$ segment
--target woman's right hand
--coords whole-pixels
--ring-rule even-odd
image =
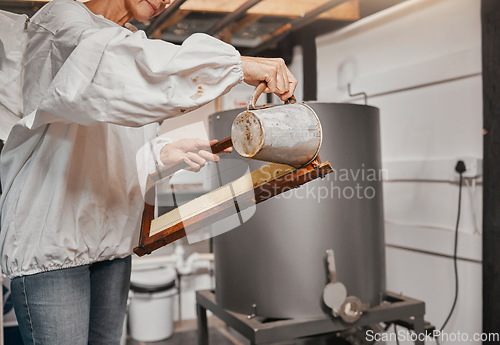
[[[248,85],[257,86],[262,82],[266,82],[268,87],[264,92],[268,93],[271,92],[277,95],[281,100],[286,101],[293,95],[298,82],[286,65],[283,59],[279,58],[259,58],[242,56],[242,65],[244,76],[244,80]]]

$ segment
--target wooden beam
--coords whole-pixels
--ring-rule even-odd
[[[260,37],[263,42],[267,42],[273,39],[274,38],[279,37],[285,34],[292,29],[292,24],[290,23],[288,23],[280,27],[273,32],[268,34],[266,34]]]
[[[221,33],[219,36],[219,39],[224,42],[230,44],[231,44],[232,38],[232,31],[229,29],[231,28],[225,28]]]
[[[317,17],[320,19],[326,19],[344,21],[354,21],[360,19],[360,7],[359,0],[350,0],[336,7],[329,11],[327,11],[319,16]]]
[[[173,16],[186,1],[187,0],[174,0],[164,11],[153,20],[150,26],[146,29],[146,33],[147,35],[151,35],[166,22],[169,18]]]
[[[317,8],[326,4],[329,0],[311,0],[307,1],[299,0],[273,0],[271,1],[265,1],[248,11],[249,14],[259,14],[273,16],[301,17]],[[350,0],[333,8],[320,15],[319,18],[339,20],[348,20],[359,19],[359,0]]]
[[[182,6],[182,10],[200,11],[205,12],[219,12],[226,13],[233,12],[245,3],[245,0],[209,0],[211,1],[203,0],[191,0],[187,2]]]
[[[244,3],[234,11],[228,14],[221,20],[216,23],[210,28],[206,31],[209,35],[213,35],[223,29],[226,29],[228,26],[237,21],[245,15],[247,11],[261,2],[263,0],[248,0]]]
[[[267,49],[274,44],[275,44],[284,38],[289,34],[294,31],[298,30],[310,24],[319,17],[318,16],[348,1],[349,0],[329,0],[324,3],[320,6],[315,8],[299,18],[293,20],[289,23],[281,27],[270,35],[266,35],[262,37],[263,43],[250,51],[249,55],[256,55],[261,52]]]
[[[179,10],[176,12],[160,26],[158,30],[160,31],[160,33],[169,29],[185,18],[185,17],[191,13],[191,11],[181,10]]]
[[[232,34],[234,34],[253,24],[259,20],[263,17],[262,15],[258,15],[252,14],[254,15],[248,15],[233,25],[230,29]]]
[[[265,0],[249,9],[247,13],[251,14],[269,16],[281,16],[294,18],[303,16],[313,10],[327,3],[329,0]],[[233,12],[245,4],[246,0],[213,0],[209,1],[203,0],[191,0],[183,4],[181,8],[185,10],[208,12],[228,13]],[[335,8],[331,9],[322,14],[320,18],[336,20],[354,20],[359,19],[359,0],[349,0]]]
[[[248,14],[269,16],[300,17],[315,8],[327,2],[328,0],[266,0],[248,10]],[[240,6],[244,5],[247,0],[190,0],[179,7],[183,10],[206,12],[231,13],[237,10]],[[356,20],[360,18],[359,9],[359,0],[350,0],[345,3],[319,16],[320,19],[343,20]],[[0,3],[23,3],[38,4],[43,5],[51,0],[18,0],[4,1],[0,0]],[[178,4],[172,3],[169,7],[175,6]],[[81,2],[86,2],[86,0],[77,0]]]

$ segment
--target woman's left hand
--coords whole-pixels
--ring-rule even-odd
[[[189,166],[186,170],[197,172],[209,161],[214,162],[219,161],[219,157],[210,151],[210,146],[218,142],[215,139],[210,141],[198,139],[184,139],[167,144],[160,150],[160,160],[167,166],[183,161]],[[231,152],[231,148],[222,151],[225,152]]]

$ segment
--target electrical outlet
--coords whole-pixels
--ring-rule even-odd
[[[482,158],[472,157],[459,157],[461,158],[457,158],[455,162],[457,162],[461,159],[465,164],[466,170],[463,174],[464,179],[465,178],[477,178],[482,176],[483,170],[483,160]],[[458,175],[454,170],[452,171],[454,171],[456,175]]]

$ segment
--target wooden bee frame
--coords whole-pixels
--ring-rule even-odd
[[[150,235],[151,225],[154,218],[154,205],[146,203],[144,207],[139,244],[133,251],[139,256],[148,254],[157,249],[173,242],[186,236],[186,228],[189,227],[190,231],[200,229],[234,214],[235,199],[231,199],[205,211],[184,220],[151,236]],[[238,196],[237,207],[238,212],[250,207],[291,189],[296,188],[308,182],[324,176],[334,171],[328,162],[321,163],[319,156],[316,160],[306,166],[298,169],[294,169],[282,176],[273,179],[246,192]],[[153,186],[155,182],[164,177],[170,176],[176,171],[186,167],[184,163],[179,163],[173,166],[168,167],[150,176],[148,183],[149,187]],[[211,147],[213,153],[217,153],[221,152],[232,145],[229,137]]]

